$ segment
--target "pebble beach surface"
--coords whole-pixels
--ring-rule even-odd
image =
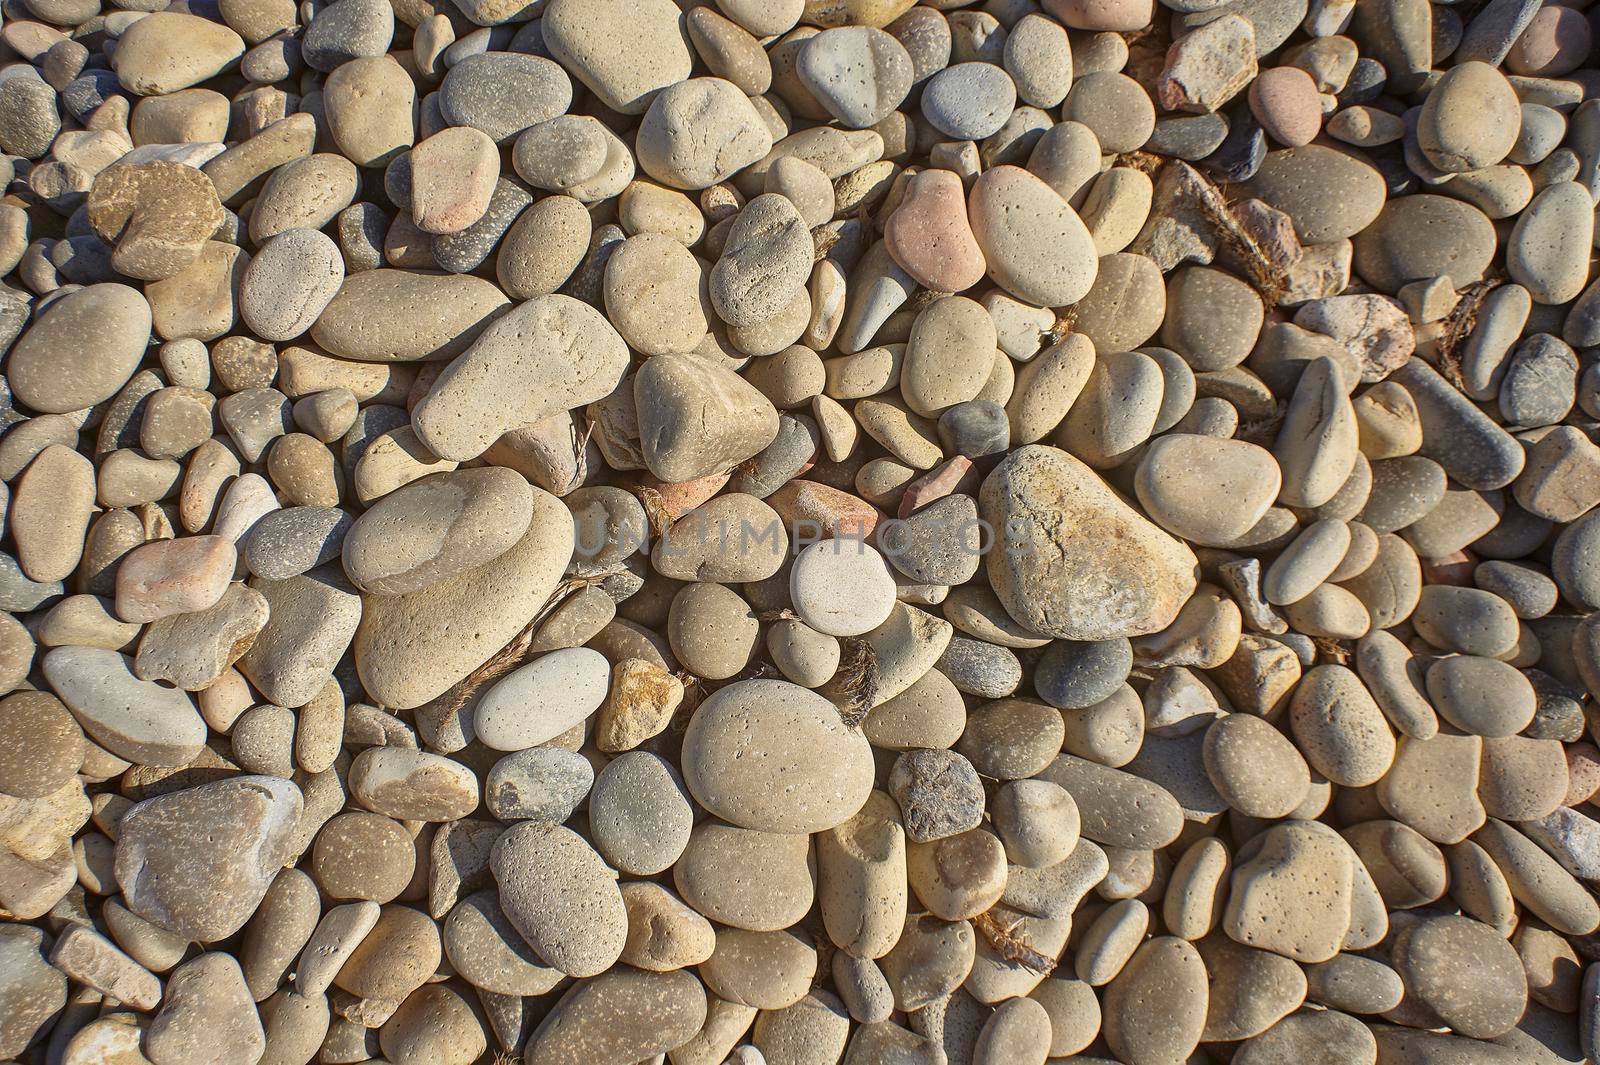
[[[1600,243],[1600,8],[1577,0],[111,0],[0,0],[0,1065],[1597,1065],[1600,1053]]]

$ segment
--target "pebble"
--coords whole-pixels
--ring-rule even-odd
[[[1488,63],[1468,61],[1452,67],[1429,94],[1417,121],[1417,143],[1431,164],[1447,174],[1471,171],[1498,163],[1512,148],[1520,121],[1519,101],[1506,77]]]
[[[766,193],[751,200],[737,215],[727,234],[722,253],[709,276],[709,296],[718,316],[731,326],[752,326],[773,318],[804,286],[809,277],[814,248],[807,227],[792,202],[777,193]]]
[[[640,166],[654,178],[674,188],[696,190],[715,185],[762,158],[771,150],[773,137],[766,125],[737,86],[720,78],[694,78],[672,85],[654,97],[640,125],[637,146]],[[704,139],[706,129],[717,130],[715,142]]]
[[[0,937],[0,951],[6,959],[4,984],[0,986],[0,1000],[4,1000],[6,1021],[0,1028],[0,1051],[19,1056],[34,1040],[42,1035],[51,1021],[66,1004],[68,988],[66,976],[47,962],[43,930],[18,925],[8,926]]]
[[[633,391],[637,407],[644,465],[661,480],[672,483],[690,481],[715,473],[721,473],[758,454],[776,438],[779,423],[776,410],[765,396],[730,370],[688,355],[663,355],[650,360],[634,378]]]
[[[696,709],[684,738],[683,776],[692,794],[706,809],[741,827],[765,831],[821,831],[844,822],[858,810],[870,791],[872,774],[869,750],[862,736],[844,729],[833,706],[816,694],[782,681],[755,680],[738,682],[720,690]],[[758,763],[743,757],[751,750],[764,752]]]
[[[709,996],[692,974],[685,972],[653,973],[622,968],[573,985],[529,1037],[528,1052],[553,1065],[573,1065],[597,1061],[641,1061],[689,1042],[706,1022]]]
[[[136,677],[131,660],[115,651],[86,647],[58,647],[45,655],[42,664],[45,678],[91,739],[116,755],[144,765],[183,766],[201,752],[206,736],[205,725],[187,693]]]
[[[1587,191],[1576,182],[1559,182],[1542,189],[1519,216],[1507,244],[1507,269],[1513,279],[1525,288],[1537,303],[1560,304],[1575,299],[1583,290],[1588,280],[1588,263],[1582,251],[1587,235],[1592,246],[1593,212],[1588,206]]]
[[[1137,465],[1135,487],[1141,505],[1162,528],[1195,544],[1222,545],[1239,540],[1255,526],[1278,496],[1281,474],[1271,454],[1259,446],[1242,441],[1173,433],[1153,442]],[[1215,505],[1221,497],[1230,501],[1228,507],[1220,509]]]
[[[572,101],[572,85],[563,68],[544,56],[494,51],[464,58],[452,65],[439,86],[438,105],[442,116],[453,129],[473,128],[485,134],[497,145],[509,144],[521,132],[564,113]]]
[[[505,915],[545,962],[572,976],[594,976],[607,970],[620,955],[627,935],[627,913],[613,875],[596,853],[580,836],[565,828],[525,822],[505,832],[495,844],[491,863]]]
[[[238,1060],[261,1055],[266,1049],[266,1035],[255,1011],[238,962],[225,953],[207,953],[179,966],[168,977],[162,1004],[145,1035],[145,1046],[154,1060]]]
[[[1476,1038],[1489,1038],[1506,1033],[1515,1024],[1527,1005],[1527,990],[1515,950],[1491,928],[1465,917],[1442,916],[1421,921],[1405,938],[1403,948],[1395,953],[1396,966],[1406,984],[1407,992],[1429,1007],[1456,1032]]]
[[[17,342],[7,361],[7,376],[17,400],[42,413],[69,413],[112,398],[134,373],[151,335],[150,305],[131,287],[106,283],[71,291],[49,305],[46,313]],[[86,355],[91,342],[96,355],[91,361]]]
[[[205,943],[225,938],[241,928],[256,909],[278,871],[291,856],[292,833],[303,809],[302,791],[291,782],[273,777],[237,776],[147,799],[127,811],[118,822],[115,874],[127,908],[150,922]]]
[[[435,456],[460,461],[482,453],[513,425],[506,423],[506,413],[486,392],[493,380],[502,399],[514,387],[527,401],[517,416],[533,422],[564,409],[564,403],[580,406],[604,397],[622,380],[627,350],[619,334],[596,310],[570,297],[553,294],[531,299],[495,321],[439,375],[412,415],[419,439]],[[515,372],[515,385],[507,376]]]
[[[546,601],[570,555],[573,536],[570,515],[554,498],[536,492],[534,518],[522,540],[493,561],[452,579],[405,595],[369,597],[362,603],[361,624],[353,642],[358,668],[366,688],[388,706],[417,705],[434,698],[484,662],[514,637]],[[460,640],[458,625],[472,623],[475,640]],[[387,650],[401,644],[409,650],[404,656]],[[494,593],[492,613],[485,595],[492,588]]]
[[[807,40],[796,58],[795,74],[825,110],[847,128],[873,127],[894,111],[910,90],[915,76],[912,58],[900,41],[885,31],[868,26],[848,26],[828,29]]]
[[[790,571],[790,596],[801,619],[817,632],[838,637],[858,636],[871,631],[886,621],[894,605],[896,586],[893,577],[879,552],[861,541],[847,537],[837,537],[811,545],[797,557]]]
[[[1469,655],[1458,655],[1438,660],[1427,669],[1427,691],[1439,714],[1465,732],[1486,736],[1508,736],[1520,731],[1532,718],[1537,700],[1530,683],[1514,668],[1496,660]]]
[[[449,14],[364,0],[103,11],[84,0],[32,0],[4,24],[0,252],[14,298],[0,301],[0,472],[12,554],[0,556],[0,875],[1,1059],[460,1063],[498,1052],[542,1062],[794,1062],[1291,1061],[1578,1060],[1595,1028],[1578,969],[1599,916],[1583,696],[1596,690],[1594,385],[1588,255],[1600,112],[1583,101],[1592,31],[1583,9],[1501,0],[1467,9],[1412,0],[1056,0],[967,7],[896,0],[462,2]]]
[[[1006,530],[1006,549],[989,554],[987,564],[990,581],[1009,614],[1030,631],[1065,639],[1102,640],[1157,631],[1172,621],[1185,596],[1190,589],[1191,552],[1115,498],[1091,470],[1065,452],[1039,444],[1014,451],[985,481],[980,498],[980,513],[994,528]],[[1057,509],[1061,516],[1046,526],[1037,516],[1040,506]],[[1077,507],[1082,520],[1072,517]]]
[[[907,839],[914,843],[926,843],[963,833],[978,826],[982,811],[982,788],[976,771],[968,760],[953,751],[924,750],[907,752],[898,758],[888,780],[888,790],[899,804]]]
[[[929,169],[915,175],[908,181],[899,205],[890,216],[884,231],[885,247],[889,255],[917,283],[937,292],[960,292],[980,282],[987,265],[969,223],[964,188],[959,176],[945,169]]]
[[[1003,165],[984,172],[969,193],[969,215],[975,239],[986,261],[989,277],[1018,299],[1042,306],[1060,306],[1082,300],[1094,283],[1097,263],[1091,235],[1070,205],[1042,181],[1021,168]]]
[[[1104,1032],[1108,1044],[1117,1055],[1130,1060],[1182,1060],[1197,1047],[1207,1012],[1206,969],[1198,952],[1188,942],[1169,936],[1153,938],[1141,946],[1106,991],[1104,1002]]]
[[[945,66],[924,85],[920,106],[924,117],[937,131],[957,140],[980,140],[997,132],[1011,113],[1016,101],[1016,86],[1004,70],[988,63],[966,62]]]

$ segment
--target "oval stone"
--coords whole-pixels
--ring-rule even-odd
[[[187,765],[203,750],[208,730],[189,695],[184,691],[137,678],[127,657],[115,651],[98,648],[66,646],[53,649],[44,657],[42,667],[46,680],[92,739],[115,755],[140,765],[178,767]]]
[[[816,693],[785,681],[749,679],[719,689],[696,709],[684,737],[682,763],[685,781],[697,800],[712,813],[742,828],[789,833],[826,831],[853,816],[868,799],[874,776],[871,749],[862,734],[846,727],[834,705]]]
[[[405,595],[364,597],[361,624],[353,640],[357,669],[368,696],[381,705],[397,709],[415,708],[447,690],[511,641],[534,617],[549,598],[573,553],[574,533],[571,513],[555,496],[533,488],[533,517],[527,532],[513,547],[486,565]]]
[[[475,710],[475,729],[478,739],[493,750],[521,751],[548,742],[587,719],[605,701],[610,679],[610,666],[604,655],[590,648],[567,648],[549,653],[516,670],[493,685],[481,698]]]
[[[151,336],[152,312],[144,297],[130,286],[107,283],[71,291],[55,299],[16,342],[7,359],[6,376],[16,400],[41,413],[66,413],[81,410],[112,397],[129,380],[143,357]]]
[[[1241,539],[1262,518],[1279,494],[1282,474],[1271,453],[1261,446],[1240,440],[1174,433],[1153,441],[1136,467],[1135,490],[1147,513],[1167,531],[1195,543],[1217,546]]]
[[[349,276],[311,328],[311,336],[327,353],[344,358],[377,362],[403,362],[454,358],[472,345],[509,302],[506,296],[490,282],[470,275],[425,274],[393,269],[374,269]]]
[[[968,202],[972,232],[987,263],[988,274],[995,282],[1022,301],[1044,307],[1057,307],[1077,302],[1088,293],[1095,279],[1099,259],[1091,235],[1070,204],[1045,182],[1022,168],[1004,164],[984,172],[973,185]]]
[[[357,519],[344,538],[342,561],[347,575],[356,586],[369,593],[393,596],[416,591],[493,561],[512,548],[528,530],[534,511],[534,489],[514,470],[493,466],[436,474],[410,483],[383,497]]]
[[[501,909],[517,930],[547,964],[571,976],[588,977],[607,971],[620,957],[627,934],[627,913],[614,873],[584,839],[569,829],[524,822],[506,831],[494,844],[489,864],[499,888]]]

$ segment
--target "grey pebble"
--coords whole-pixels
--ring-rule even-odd
[[[898,757],[889,775],[887,787],[901,809],[907,840],[918,843],[925,843],[955,835],[975,828],[981,823],[985,800],[983,787],[976,771],[967,759],[954,751],[921,749],[906,752]]]
[[[258,520],[244,538],[243,554],[252,574],[267,580],[282,580],[304,573],[339,557],[345,536],[354,520],[349,512],[336,507],[314,506],[300,506],[275,510]]]
[[[1565,342],[1547,333],[1536,333],[1522,340],[1515,349],[1507,366],[1498,397],[1500,411],[1507,425],[1534,427],[1552,425],[1564,418],[1574,404],[1579,366],[1576,355]]]
[[[318,11],[306,28],[301,43],[301,54],[307,64],[317,71],[330,72],[351,59],[382,56],[387,52],[395,32],[394,10],[386,0],[336,0]]]
[[[1174,115],[1158,119],[1154,131],[1144,146],[1144,150],[1160,155],[1175,157],[1193,163],[1205,158],[1218,149],[1228,134],[1229,124],[1226,115],[1222,113],[1197,115]]]
[[[1016,655],[1008,648],[960,635],[955,635],[935,665],[962,693],[985,699],[1000,699],[1016,691],[1022,680],[1022,667]]]
[[[953,405],[940,415],[937,427],[940,440],[948,455],[960,455],[975,459],[1003,453],[1010,447],[1010,427],[1005,407],[991,400],[975,399]]]
[[[527,128],[565,113],[572,102],[572,83],[565,70],[554,61],[537,56],[505,52],[492,52],[468,57],[452,67],[439,87],[439,105],[444,118],[452,125],[473,126],[503,145]]]
[[[1042,699],[1060,709],[1083,709],[1107,699],[1119,689],[1127,679],[1133,664],[1132,645],[1125,637],[1100,641],[1057,640],[1046,648],[1035,669],[1034,687]]]
[[[504,756],[489,770],[484,785],[484,801],[490,812],[503,821],[531,821],[551,826],[563,824],[589,793],[594,780],[594,769],[583,755],[555,747],[536,747]]]
[[[1413,357],[1390,376],[1406,388],[1415,400],[1424,435],[1422,454],[1437,461],[1452,478],[1469,487],[1479,489],[1499,488],[1510,483],[1521,471],[1525,459],[1522,446],[1422,359]]]
[[[536,198],[522,183],[504,176],[497,179],[485,214],[469,226],[455,233],[433,236],[432,254],[440,266],[451,273],[470,273],[482,265],[497,251],[506,232],[517,218]]]
[[[924,88],[921,100],[921,112],[938,131],[956,140],[981,140],[995,133],[1003,126],[1016,104],[1016,88],[1010,77],[1002,68],[986,63],[970,62],[952,65],[935,74]]]
[[[965,583],[975,574],[982,559],[982,531],[979,524],[977,502],[969,495],[951,494],[931,503],[879,533],[879,547],[899,571],[921,583],[951,586]]]

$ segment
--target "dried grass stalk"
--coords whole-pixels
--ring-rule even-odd
[[[673,523],[673,519],[660,492],[647,486],[641,486],[638,491],[638,495],[650,525],[653,539],[663,539]]]
[[[1488,294],[1504,282],[1500,279],[1491,279],[1473,283],[1466,288],[1456,305],[1445,319],[1443,334],[1437,345],[1439,368],[1449,382],[1460,391],[1466,391],[1463,369],[1460,358],[1460,348],[1476,326],[1478,315]]]
[[[855,728],[860,724],[876,701],[879,684],[879,665],[876,651],[867,640],[855,637],[847,637],[842,640],[844,656],[837,678],[837,689],[844,698],[844,704],[840,708],[840,716],[848,728]]]
[[[509,643],[451,688],[444,698],[444,706],[441,721],[446,722],[452,721],[482,687],[504,675],[519,664],[527,654],[536,628],[541,618],[535,618]]]
[[[1032,947],[1018,930],[1022,923],[1020,918],[1007,925],[991,909],[972,918],[973,925],[985,938],[994,950],[1006,960],[1021,965],[1042,975],[1049,975],[1057,965],[1055,961]]]

